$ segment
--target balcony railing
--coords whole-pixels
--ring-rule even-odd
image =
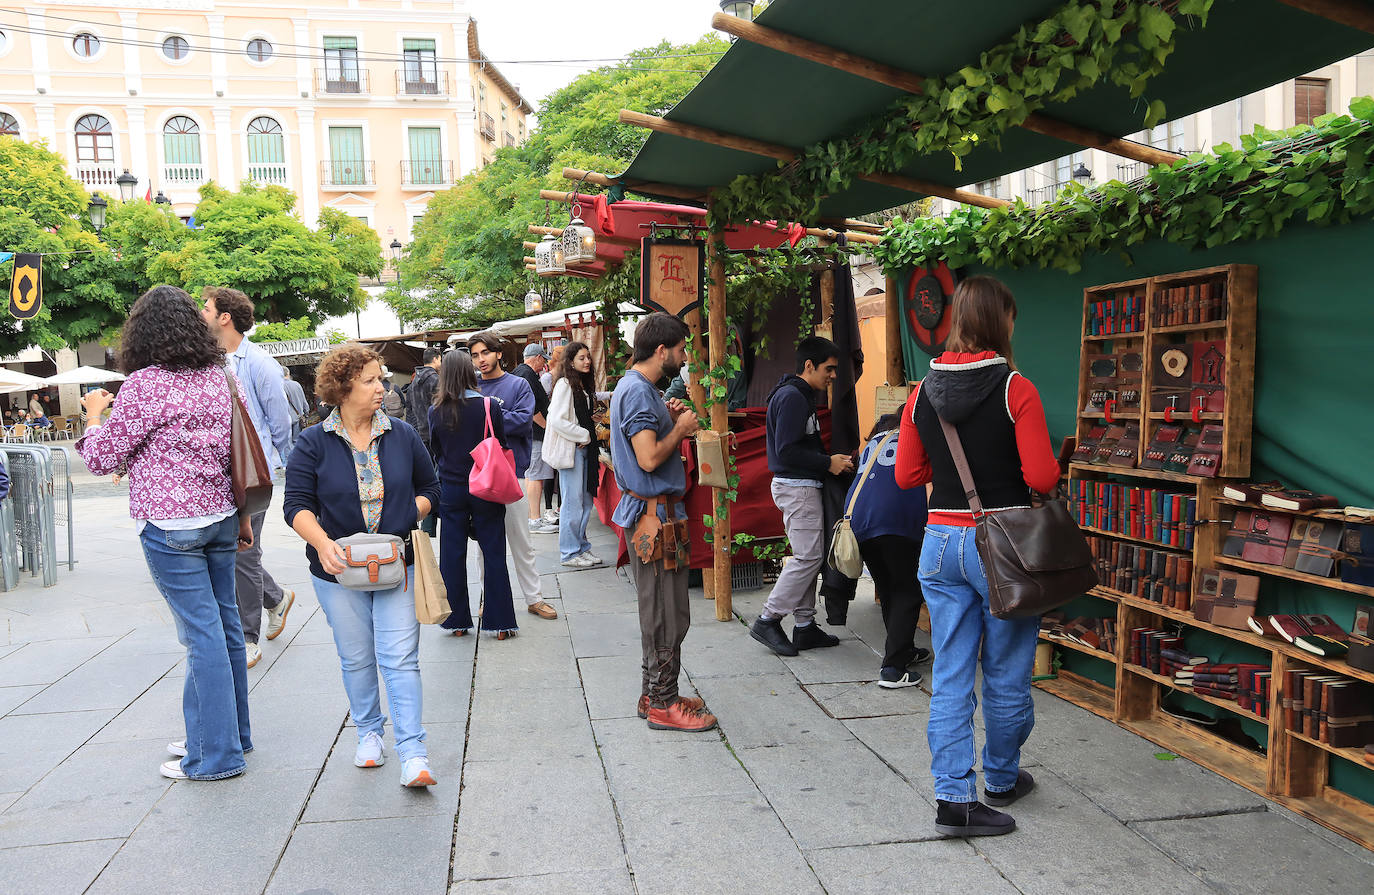
[[[398,68],[395,74],[397,95],[446,97],[450,93],[448,73],[431,70],[418,70],[414,67],[406,68]]]
[[[1144,176],[1150,166],[1144,162],[1134,162],[1132,163],[1122,163],[1116,165],[1116,179],[1124,183],[1130,182]]]
[[[287,184],[287,165],[283,163],[249,163],[248,168],[248,177],[256,183],[265,184]]]
[[[453,162],[448,160],[436,161],[404,161],[400,162],[402,182],[406,184],[427,185],[434,185],[447,184],[453,182]]]
[[[89,162],[77,162],[76,178],[87,187],[115,186],[118,174],[113,163]]]
[[[315,90],[317,94],[332,95],[366,95],[371,92],[369,74],[368,70],[360,68],[345,67],[338,69],[315,69]]]
[[[496,139],[495,123],[493,118],[490,114],[483,112],[480,116],[480,132],[483,137],[494,143]]]
[[[321,186],[375,186],[375,162],[370,160],[345,160],[339,161],[327,160],[321,162]]]
[[[503,134],[503,147],[513,147],[517,145],[516,140],[514,135],[508,131],[504,131]]]
[[[171,186],[192,185],[197,185],[204,182],[204,167],[199,164],[168,164],[163,167],[163,182]]]
[[[1028,205],[1034,206],[1055,200],[1063,187],[1069,182],[1065,181],[1027,190],[1026,201]]]

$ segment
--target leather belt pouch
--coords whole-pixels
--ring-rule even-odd
[[[689,533],[686,520],[675,519],[675,505],[679,502],[677,498],[660,496],[645,497],[629,492],[646,503],[646,508],[631,533],[631,547],[642,563],[647,564],[662,560],[666,570],[674,570],[680,567],[685,568],[689,565],[690,548]],[[659,519],[657,510],[660,502],[664,503],[667,522]]]

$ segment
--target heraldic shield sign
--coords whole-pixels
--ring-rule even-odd
[[[41,275],[42,255],[35,253],[19,253],[14,256],[12,281],[10,292],[9,312],[14,317],[20,319],[29,319],[35,317],[41,309],[42,291]]]
[[[663,311],[685,319],[688,313],[700,307],[705,284],[704,243],[691,240],[646,237],[642,240],[640,304],[651,311]]]

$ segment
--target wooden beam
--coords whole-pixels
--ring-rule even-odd
[[[713,28],[784,53],[834,68],[914,94],[923,93],[926,76],[904,70],[722,13],[716,13],[711,20]],[[1033,112],[1022,124],[1023,128],[1082,146],[1095,147],[1116,155],[1151,164],[1167,163],[1180,159],[1181,155],[1123,139]]]
[[[709,343],[709,364],[711,368],[720,368],[729,352],[726,303],[726,251],[723,233],[712,233],[708,241],[709,261],[708,309]],[[713,527],[713,591],[717,621],[733,621],[731,572],[732,566],[731,548],[732,543],[730,503],[725,499],[723,489],[712,488],[715,523]],[[710,404],[710,428],[720,437],[722,448],[729,455],[728,403],[726,399],[711,399]]]
[[[539,235],[551,235],[557,237],[561,237],[563,233],[563,229],[544,226],[533,224],[529,224],[527,228],[529,232]]]
[[[522,243],[522,247],[527,250],[533,250],[537,248],[538,244],[534,242],[524,241]]]
[[[660,117],[621,109],[618,120],[659,132],[789,162],[796,158],[797,153],[790,148],[715,131],[707,128],[668,121]],[[995,208],[1010,205],[1009,201],[953,188],[932,182],[897,175],[872,174],[860,175],[859,179],[925,195],[935,196],[966,204],[987,208]],[[540,198],[552,198],[552,191],[543,191]]]
[[[887,229],[886,225],[859,220],[845,218],[847,219],[821,219],[821,223],[833,228],[852,230],[875,234],[880,234]]]
[[[1285,4],[1315,16],[1349,27],[1374,34],[1374,10],[1368,3],[1351,0],[1279,0]]]
[[[832,242],[842,235],[851,242],[859,242],[869,244],[881,244],[882,238],[878,235],[848,231],[837,231],[833,229],[807,228],[806,233],[811,236],[817,236]]]
[[[902,354],[902,346],[900,322],[900,305],[895,277],[887,276],[885,282],[885,306],[886,378],[888,386],[904,386],[906,382]]]
[[[563,167],[562,176],[568,180],[581,181],[605,187],[621,186],[627,191],[650,195],[662,195],[697,201],[705,201],[702,191],[684,187],[658,183],[649,183],[631,184],[615,179],[603,174],[567,167]]]

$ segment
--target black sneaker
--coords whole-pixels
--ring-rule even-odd
[[[1015,785],[1011,790],[997,793],[984,789],[984,795],[986,803],[991,806],[1002,807],[1008,806],[1035,789],[1035,782],[1031,774],[1024,770],[1019,770]]]
[[[894,689],[917,686],[922,683],[922,676],[913,669],[902,669],[886,666],[880,669],[878,686],[887,689]]]
[[[1001,835],[1014,831],[1017,825],[1011,816],[988,807],[979,802],[960,803],[937,800],[937,813],[935,826],[937,831],[948,836],[965,837]]]
[[[765,619],[760,617],[749,627],[749,633],[752,638],[764,645],[777,654],[783,656],[798,656],[798,650],[789,639],[783,630],[778,619]]]
[[[931,650],[919,647],[914,647],[915,657],[908,663],[908,667],[912,667],[930,662],[933,656]]]
[[[805,650],[814,648],[831,647],[838,645],[839,638],[825,631],[816,623],[812,623],[804,626],[795,626],[792,635],[792,643],[797,650]]]

